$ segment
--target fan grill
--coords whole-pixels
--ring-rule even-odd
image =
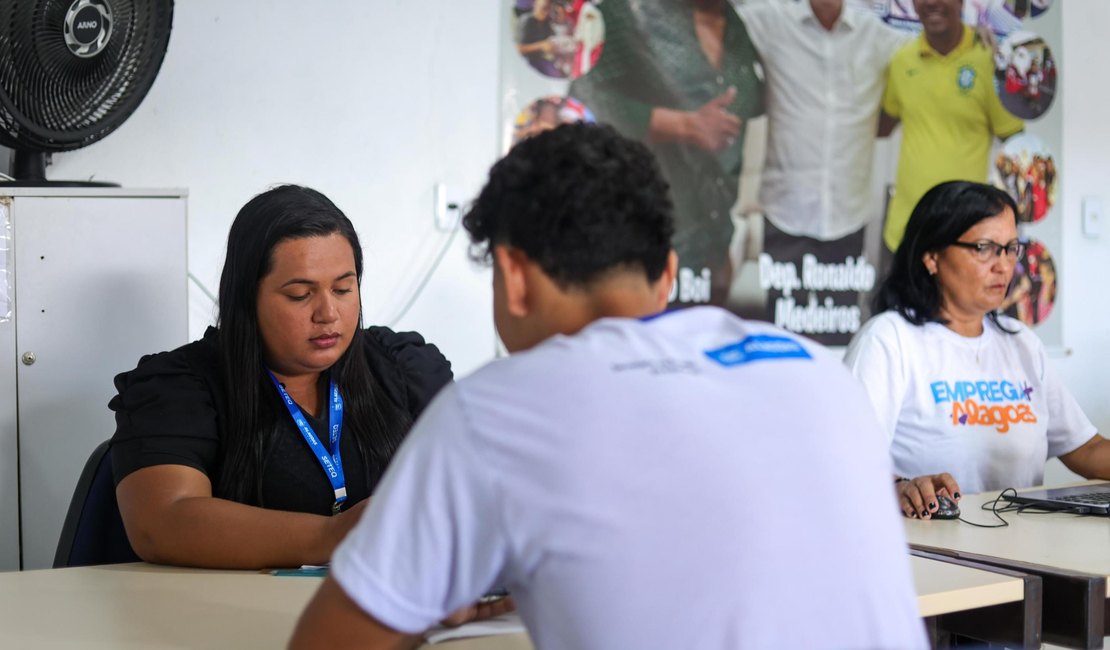
[[[0,143],[13,148],[46,152],[71,150],[91,144],[115,130],[135,110],[151,86],[163,60],[171,28],[173,0],[0,0]],[[80,2],[106,5],[111,16],[112,33],[103,49],[85,59],[72,52],[64,37],[67,13]]]

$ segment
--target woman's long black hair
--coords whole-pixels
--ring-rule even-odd
[[[340,234],[351,244],[360,287],[363,268],[362,249],[352,223],[327,197],[312,189],[287,184],[261,193],[242,207],[231,226],[219,289],[219,343],[228,405],[220,471],[216,487],[216,495],[241,502],[262,505],[260,491],[262,467],[269,440],[283,411],[281,401],[265,372],[257,309],[257,294],[260,281],[272,270],[272,251],[281,241]],[[372,472],[381,475],[412,421],[408,413],[391,402],[368,366],[360,312],[359,325],[353,333],[350,346],[330,370],[344,399],[344,434],[353,436],[366,466],[368,486]]]
[[[874,313],[895,310],[908,321],[917,325],[929,322],[944,322],[938,317],[942,299],[937,279],[928,273],[923,260],[926,253],[942,250],[956,242],[969,229],[984,219],[998,215],[1008,207],[1016,217],[1018,207],[1007,192],[987,184],[964,181],[947,181],[932,187],[919,201],[912,212],[901,243],[895,253],[890,271],[882,283],[874,303]],[[997,313],[991,312],[987,317],[1003,331],[1010,332],[999,324]]]

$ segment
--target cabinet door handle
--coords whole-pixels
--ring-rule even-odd
[[[36,360],[36,356],[34,352],[29,351],[22,354],[21,360],[24,365],[30,366],[34,364]]]

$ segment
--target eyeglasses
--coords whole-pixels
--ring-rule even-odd
[[[988,240],[973,243],[956,241],[950,245],[968,249],[972,251],[977,259],[981,262],[987,262],[996,257],[1001,257],[1004,252],[1009,256],[1015,259],[1020,259],[1024,252],[1025,248],[1025,244],[1017,241],[1013,241],[1006,244],[1001,244]]]

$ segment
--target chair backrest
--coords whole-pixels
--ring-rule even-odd
[[[110,441],[105,441],[96,447],[86,464],[77,483],[63,526],[53,564],[54,568],[108,564],[139,561],[127,538],[116,500],[110,453]]]

